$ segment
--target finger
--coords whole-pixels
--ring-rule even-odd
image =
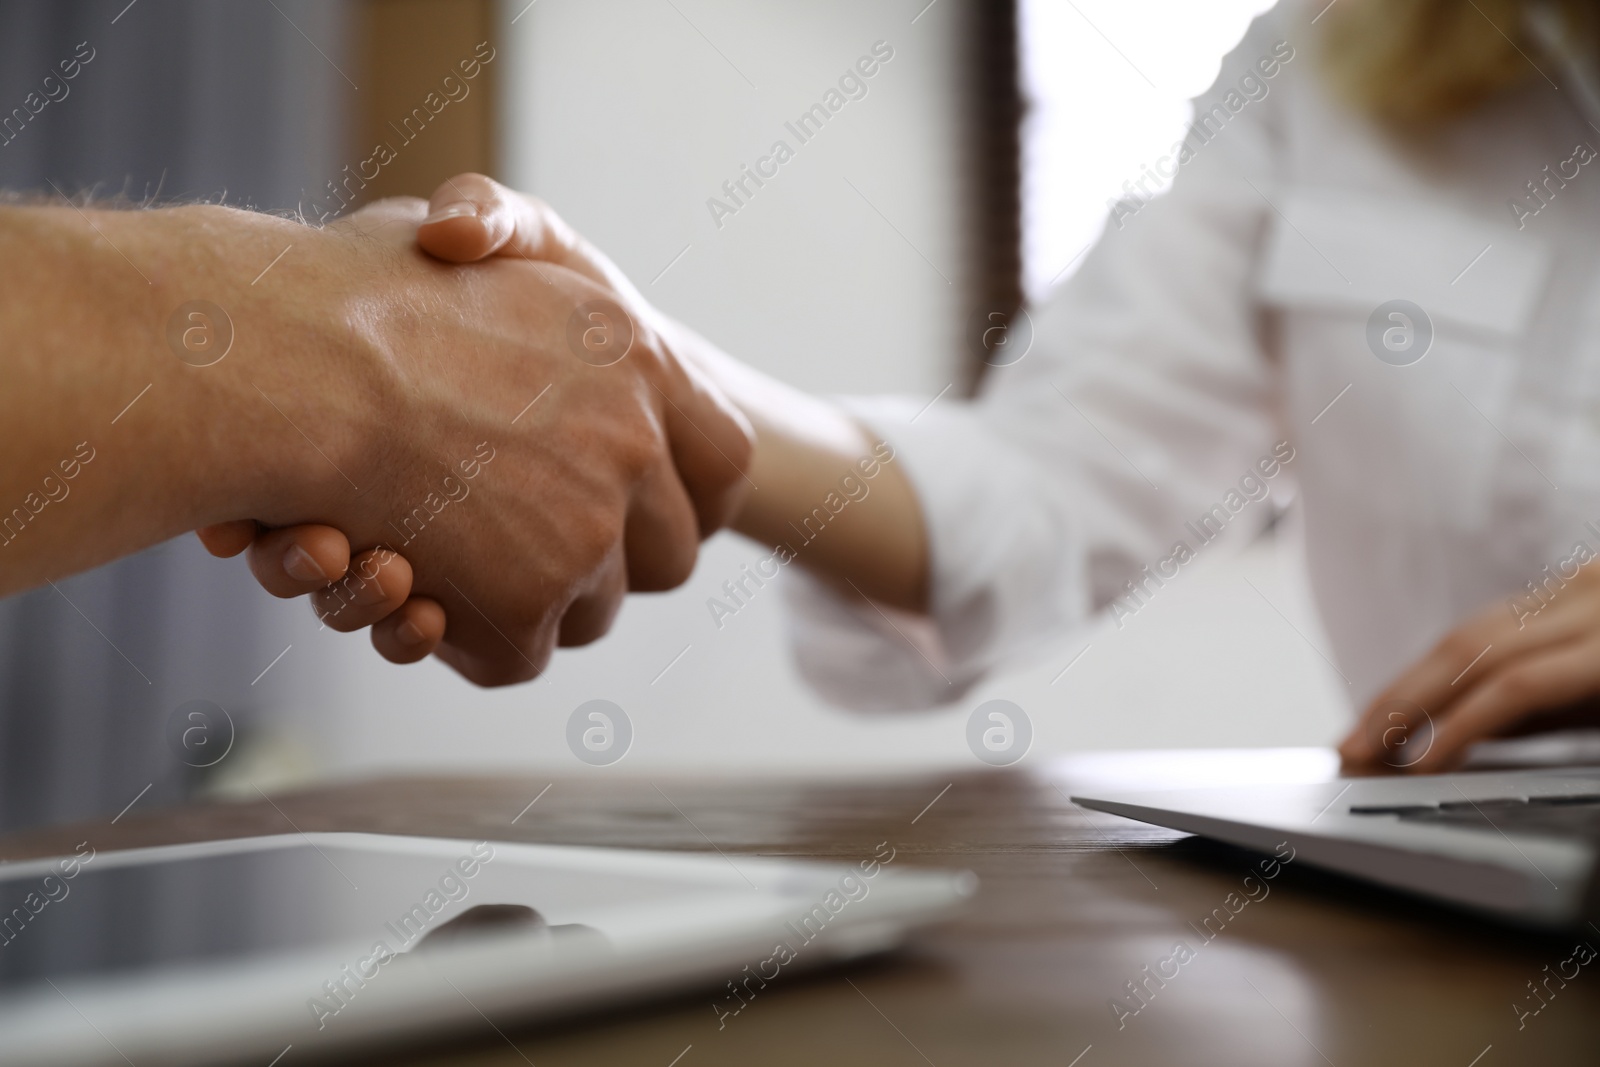
[[[350,560],[350,546],[343,533],[332,527],[308,524],[264,531],[257,536],[251,546],[248,558],[250,569],[262,587],[274,596],[288,598],[312,593],[345,576]]]
[[[755,450],[754,432],[748,419],[699,367],[686,360],[668,355],[661,362],[663,385],[655,386],[663,403],[663,419],[676,469],[696,511],[701,539],[730,522],[747,494],[755,488],[747,475]],[[692,346],[697,339],[684,326],[667,322],[655,337],[663,350],[670,353],[675,344]]]
[[[446,613],[438,602],[426,597],[411,597],[394,612],[372,626],[371,639],[375,648],[385,659],[398,664],[407,664],[419,661],[432,653],[442,642],[446,629]]]
[[[613,553],[611,558],[605,563],[591,590],[575,598],[561,617],[557,643],[565,648],[591,643],[609,631],[628,592],[628,573],[631,560],[626,563],[619,554]]]
[[[427,204],[418,197],[395,196],[376,200],[328,224],[328,230],[348,234],[359,234],[378,241],[401,247],[411,247],[415,242],[418,227],[427,214]]]
[[[1431,749],[1409,769],[1430,774],[1459,765],[1472,743],[1503,734],[1518,722],[1538,713],[1557,710],[1600,691],[1600,643],[1592,641],[1571,643],[1533,654],[1511,664],[1484,682],[1445,716],[1436,716]]]
[[[196,534],[209,553],[216,557],[227,558],[238,555],[250,546],[256,535],[258,527],[254,520],[239,520],[210,525],[197,530]]]
[[[516,192],[483,175],[467,172],[444,181],[429,200],[429,213],[417,233],[418,245],[440,259],[457,263],[474,262],[496,254],[558,264],[619,292],[619,273],[542,201]]]
[[[648,470],[633,493],[624,526],[625,572],[625,588],[632,591],[651,592],[672,589],[683,583],[692,573],[697,557],[700,528],[695,510],[671,460],[664,455]],[[563,645],[568,632],[563,624]]]
[[[1432,717],[1426,708],[1411,701],[1395,698],[1378,698],[1340,746],[1342,768],[1355,772],[1390,772],[1406,768],[1415,762],[1431,743]]]
[[[341,580],[314,593],[312,597],[313,609],[326,626],[340,632],[351,632],[374,624],[398,609],[410,596],[413,579],[412,567],[405,558],[385,547],[364,551],[352,560],[347,574]]]
[[[1384,758],[1383,738],[1397,709],[1416,708],[1420,714],[1439,715],[1453,703],[1463,699],[1482,681],[1504,670],[1511,662],[1536,650],[1572,639],[1585,627],[1585,616],[1579,612],[1553,612],[1529,625],[1522,625],[1513,613],[1498,607],[1485,611],[1448,633],[1421,659],[1386,688],[1365,709],[1361,721],[1340,746],[1340,755],[1350,762],[1370,762]]]
[[[694,508],[699,536],[703,539],[727,524],[738,511],[747,493],[755,489],[747,474],[754,451],[753,433],[746,418],[718,393],[689,386],[678,399],[669,398],[664,417],[671,452],[680,480]]]
[[[522,683],[538,677],[548,665],[556,646],[558,623],[553,619],[531,635],[515,641],[504,632],[480,625],[481,620],[462,621],[468,606],[463,603],[461,612],[447,608],[448,623],[444,641],[436,651],[437,657],[474,684],[485,687],[496,687]]]
[[[1579,703],[1551,712],[1537,713],[1518,721],[1502,731],[1498,736],[1507,738],[1527,736],[1533,734],[1580,729],[1591,729],[1600,725],[1600,694],[1585,697]]]

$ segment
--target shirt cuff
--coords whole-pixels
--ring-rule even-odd
[[[841,398],[840,403],[873,434],[888,443],[918,498],[930,543],[930,615],[926,618],[897,613],[801,572],[788,585],[794,653],[802,675],[825,699],[860,711],[932,707],[960,699],[1001,660],[1022,655],[1086,613],[1082,581],[1072,568],[1065,508],[1044,488],[1051,484],[1030,458],[1011,446],[982,421],[978,408],[966,401],[934,403],[901,397]]]

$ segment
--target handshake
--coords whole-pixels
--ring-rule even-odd
[[[607,632],[627,592],[671,589],[689,577],[702,539],[724,525],[780,549],[796,537],[795,521],[823,509],[829,536],[805,543],[805,566],[854,595],[917,612],[925,607],[929,553],[912,484],[893,469],[845,516],[834,506],[842,476],[877,466],[873,437],[841,407],[758,374],[651,307],[618,269],[542,205],[471,173],[446,181],[430,200],[382,200],[320,230],[268,215],[206,205],[134,212],[36,204],[0,205],[0,364],[8,378],[0,400],[8,457],[0,467],[0,596],[69,575],[195,529],[214,555],[247,554],[257,580],[278,597],[308,596],[329,627],[346,632],[370,627],[378,651],[401,664],[435,654],[479,685],[510,684],[537,676],[557,646],[587,643]]]
[[[221,299],[236,339],[233,359],[186,370],[262,429],[232,461],[247,480],[198,531],[208,551],[223,557],[245,552],[259,584],[280,598],[308,595],[325,625],[342,632],[371,627],[374,647],[391,662],[410,663],[434,653],[478,685],[500,685],[531,679],[545,667],[555,646],[587,643],[607,632],[627,591],[668,590],[691,574],[700,541],[729,521],[743,502],[753,448],[751,426],[689,353],[705,343],[654,310],[615,267],[543,206],[477,174],[447,181],[431,199],[380,201],[321,231],[296,230],[279,270]],[[284,229],[282,221],[255,216],[246,224]]]

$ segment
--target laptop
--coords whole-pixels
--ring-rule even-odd
[[[1571,928],[1600,918],[1600,766],[1574,766],[1561,768],[1330,780],[1317,783],[1231,786],[1149,791],[1097,791],[1071,797],[1083,807],[1255,849],[1521,923],[1550,928]]]
[[[794,972],[891,950],[913,926],[952,915],[973,895],[977,881],[970,873],[908,869],[888,842],[847,863],[346,833],[308,833],[98,853],[87,840],[70,856],[0,865],[0,1065],[245,1063],[257,1066],[344,1060],[351,1052],[459,1031],[490,1036],[513,1023],[563,1018],[644,998],[703,992],[708,1028],[737,1027],[744,1012],[761,1010],[762,993]]]

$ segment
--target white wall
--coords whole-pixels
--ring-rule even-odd
[[[945,277],[958,278],[955,100],[956,0],[854,0],[754,5],[725,0],[539,0],[510,26],[500,70],[508,79],[504,116],[511,152],[503,177],[544,197],[632,274],[650,298],[751,363],[811,389],[832,392],[898,391],[930,397],[952,379],[961,304]],[[972,762],[963,738],[966,713],[992,695],[1016,700],[1035,720],[1035,759],[1053,751],[1099,747],[1312,744],[1330,740],[1345,714],[1320,654],[1296,563],[1270,540],[1236,560],[1207,560],[1122,631],[1104,628],[1064,640],[1054,657],[992,683],[962,706],[930,714],[865,720],[823,706],[798,682],[784,648],[781,594],[771,588],[717,632],[704,601],[762,549],[726,534],[712,541],[686,589],[631,600],[610,637],[586,649],[561,652],[546,677],[523,688],[476,691],[436,664],[396,669],[337,634],[305,634],[306,657],[283,674],[301,680],[293,724],[325,771],[431,766],[582,768],[564,744],[566,717],[583,700],[614,700],[632,716],[637,740],[618,770],[677,768],[834,770]],[[864,99],[853,102],[719,230],[704,201],[785,133],[783,123],[819,99],[844,69],[881,39],[895,48]],[[1144,57],[1171,106],[1199,86],[1164,73],[1155,53],[1186,56],[1179,24],[1121,19],[1118,32],[1168,34]],[[1099,114],[1077,134],[1076,150],[1099,171],[1118,171],[1103,153],[1138,151],[1139,137],[1094,141],[1093,127],[1118,128]],[[1122,61],[1088,25],[1072,30],[1074,61],[1119,79]],[[1243,29],[1236,2],[1212,4],[1234,21],[1205,41],[1211,66]],[[1072,192],[1080,220],[1099,210],[1098,192]],[[1158,106],[1125,96],[1127,123]],[[1087,96],[1088,109],[1122,107],[1114,93]],[[1107,19],[1112,5],[1083,3],[1084,12]],[[510,0],[507,20],[526,0]]]

